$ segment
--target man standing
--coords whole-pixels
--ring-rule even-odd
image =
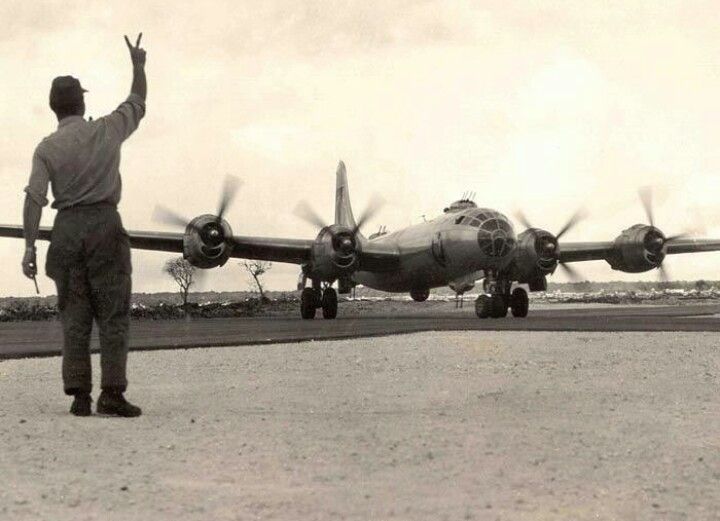
[[[141,33],[133,46],[125,36],[133,67],[133,77],[130,96],[111,114],[93,121],[85,121],[84,90],[77,79],[70,76],[57,77],[53,80],[50,92],[50,106],[59,121],[58,129],[39,144],[34,153],[23,213],[23,220],[26,248],[22,264],[24,274],[33,279],[37,273],[35,244],[43,206],[48,205],[47,192],[51,184],[54,201],[52,205],[57,211],[46,261],[46,274],[56,282],[64,338],[62,372],[65,393],[74,397],[70,412],[78,417],[91,415],[91,363],[89,346],[93,320],[98,324],[101,349],[102,391],[98,399],[97,413],[127,417],[140,416],[141,410],[125,400],[123,395],[127,386],[126,372],[131,284],[131,269],[129,239],[117,211],[121,193],[121,181],[119,169],[121,145],[136,129],[145,112],[146,86],[145,66],[146,52],[140,47]]]

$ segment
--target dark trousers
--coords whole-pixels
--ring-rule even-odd
[[[91,392],[92,384],[90,349],[90,339],[94,319],[98,324],[101,352],[101,389],[124,392],[127,386],[126,367],[128,348],[129,315],[131,284],[131,267],[129,239],[116,208],[112,205],[102,203],[89,206],[81,206],[59,211],[55,220],[46,265],[47,275],[55,281],[58,293],[58,305],[64,336],[62,370],[65,393]]]

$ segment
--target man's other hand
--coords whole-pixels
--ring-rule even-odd
[[[27,247],[23,258],[22,265],[23,272],[25,276],[32,279],[36,276],[37,272],[36,255],[36,251],[34,247]]]
[[[144,67],[146,59],[146,51],[140,47],[140,42],[142,37],[142,33],[139,33],[134,47],[126,35],[124,36],[127,46],[129,50],[132,63],[134,67]]]

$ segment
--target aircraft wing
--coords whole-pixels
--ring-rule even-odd
[[[183,249],[183,235],[179,233],[149,232],[138,231],[129,232],[131,247],[137,249],[182,253]],[[14,225],[0,225],[0,237],[6,237],[23,239],[24,234],[22,226]],[[39,227],[38,239],[50,241],[52,228],[48,227]]]
[[[360,260],[360,270],[372,272],[382,272],[399,270],[400,265],[400,256],[398,252],[385,246],[377,245],[370,241],[363,242]]]
[[[720,251],[720,240],[710,239],[679,239],[671,242],[667,245],[667,254],[673,254],[703,252]]]
[[[613,251],[614,242],[610,241],[608,242],[581,242],[561,243],[559,261],[563,263],[599,260],[607,260]],[[666,248],[666,253],[671,254],[694,253],[720,251],[720,240],[714,239],[676,239],[678,240],[668,241]]]
[[[234,246],[230,257],[300,264],[310,261],[311,250],[314,240],[242,236],[233,236],[232,241]],[[183,233],[140,231],[129,231],[130,242],[132,249],[167,252],[183,254]],[[361,269],[369,271],[383,271],[396,269],[400,259],[397,254],[366,245],[362,252],[361,261]],[[22,239],[24,235],[22,226],[14,225],[0,225],[0,237],[8,237]],[[50,240],[52,230],[48,227],[40,227],[38,239],[43,240]]]
[[[560,252],[559,259],[560,263],[600,260],[604,260],[608,257],[612,250],[614,242],[583,242],[561,243],[559,245]]]
[[[131,248],[154,251],[158,251],[179,253],[183,253],[183,234],[179,233],[153,232],[137,231],[128,232]]]
[[[310,251],[313,241],[291,239],[235,236],[232,240],[234,244],[231,257],[294,263],[303,263],[309,259]],[[133,249],[168,252],[181,254],[183,250],[183,233],[138,231],[129,231],[130,244]],[[23,238],[24,234],[22,226],[14,225],[0,225],[0,237]],[[38,238],[42,240],[50,240],[52,228],[40,226]]]
[[[309,260],[313,240],[239,236],[233,237],[234,247],[231,257],[301,264]],[[609,241],[599,242],[573,242],[560,244],[560,262],[566,263],[609,259],[615,242]],[[132,248],[140,249],[182,253],[182,233],[129,232]],[[384,248],[373,248],[372,243],[365,243],[361,256],[361,270],[377,272],[397,270],[399,265],[399,255]],[[667,243],[667,254],[678,254],[720,251],[720,239],[680,239]],[[50,228],[43,228],[40,238],[49,240]],[[22,227],[17,230],[13,230],[17,237],[22,237]],[[0,227],[0,236],[4,235],[4,227]]]
[[[12,225],[0,225],[0,237],[7,237],[23,239],[24,235],[22,226]],[[40,227],[38,237],[41,240],[50,240],[50,236],[51,228],[47,227]]]
[[[262,260],[300,264],[310,261],[311,251],[315,240],[238,236],[233,237],[234,247],[231,257]],[[397,269],[399,265],[399,256],[396,252],[367,243],[363,243],[360,258],[360,270],[376,272],[385,271],[391,271]]]
[[[234,236],[233,239],[234,247],[230,256],[236,258],[240,258],[299,264],[309,261],[311,249],[314,241],[312,240],[274,238],[260,237]]]

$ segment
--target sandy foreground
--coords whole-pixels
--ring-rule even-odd
[[[345,341],[130,353],[131,398],[145,409],[139,419],[77,418],[68,415],[69,400],[60,393],[59,358],[0,361],[0,519],[96,520],[373,519],[451,520],[716,519],[720,516],[720,359],[717,334],[632,333],[618,334],[500,332],[430,333]]]

